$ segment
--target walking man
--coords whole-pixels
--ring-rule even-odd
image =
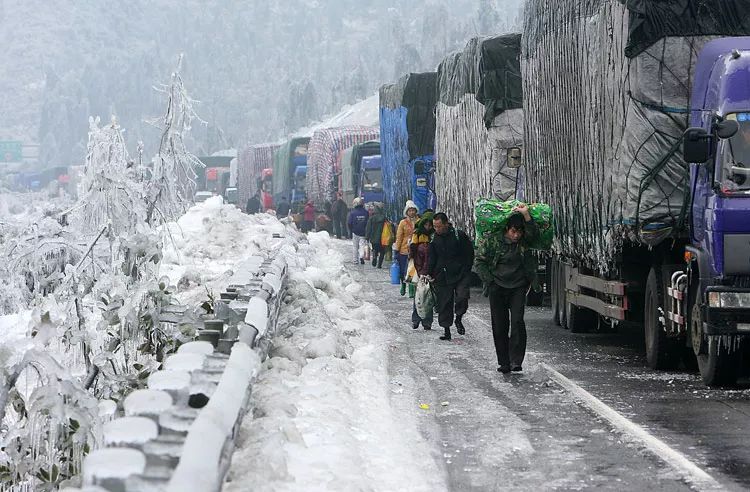
[[[331,212],[333,224],[333,233],[335,237],[341,239],[347,237],[346,222],[347,222],[348,208],[342,197],[340,191],[337,195],[337,199],[333,203]]]
[[[446,214],[441,212],[434,215],[433,224],[435,234],[430,244],[428,274],[433,280],[433,286],[436,296],[436,309],[438,313],[438,323],[444,330],[444,335],[440,336],[440,340],[451,340],[451,326],[454,322],[454,305],[455,307],[455,324],[459,335],[465,334],[465,329],[461,319],[467,310],[470,293],[471,271],[474,259],[474,251],[472,243],[466,233],[453,227]]]
[[[352,236],[353,250],[354,255],[353,258],[354,263],[364,264],[364,260],[360,253],[362,247],[366,244],[365,236],[369,217],[369,213],[364,209],[363,200],[360,198],[355,198],[353,202],[354,209],[349,214],[347,221],[347,225]]]
[[[498,371],[505,374],[514,371],[521,371],[526,349],[527,335],[524,320],[524,312],[526,296],[530,285],[537,291],[539,287],[536,277],[537,259],[526,246],[538,235],[538,229],[530,215],[528,205],[522,204],[513,209],[515,213],[508,219],[505,231],[502,237],[479,238],[475,270],[485,285],[490,302],[492,330],[498,363]]]
[[[385,247],[381,241],[384,227],[386,227],[386,218],[382,204],[375,204],[373,212],[368,221],[366,231],[366,239],[370,242],[372,249],[372,267],[382,268],[385,255]]]

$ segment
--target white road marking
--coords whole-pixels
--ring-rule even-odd
[[[580,400],[582,404],[601,417],[607,420],[616,431],[632,441],[639,443],[656,457],[671,467],[697,490],[723,490],[724,488],[719,482],[680,452],[672,448],[658,438],[654,436],[641,426],[631,421],[547,364],[539,363],[555,382],[562,386],[566,391]]]
[[[722,490],[726,489],[719,482],[684,455],[650,433],[643,427],[631,421],[547,364],[538,361],[539,366],[548,373],[550,377],[570,394],[579,399],[581,403],[610,424],[614,430],[630,441],[640,444],[658,459],[662,461],[672,468],[696,490]],[[489,323],[477,316],[469,313],[471,317],[486,326],[491,327]],[[528,351],[527,355],[538,355]]]

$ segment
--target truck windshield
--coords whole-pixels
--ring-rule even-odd
[[[381,169],[365,169],[363,172],[363,182],[362,186],[364,191],[369,192],[383,192],[382,179],[382,173]]]
[[[723,192],[728,193],[745,193],[750,191],[750,113],[736,113],[727,115],[727,119],[739,121],[739,131],[731,138],[720,143],[720,167],[717,178]]]

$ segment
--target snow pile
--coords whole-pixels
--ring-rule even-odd
[[[429,456],[408,440],[406,429],[415,427],[402,415],[396,415],[390,403],[387,373],[387,331],[383,313],[377,306],[363,301],[358,295],[361,289],[343,268],[343,256],[333,249],[328,233],[310,233],[309,244],[300,245],[298,255],[289,258],[291,276],[287,301],[279,320],[279,336],[274,340],[272,352],[253,390],[254,418],[244,420],[225,490],[231,492],[249,490],[428,490],[444,488]]]
[[[160,273],[168,277],[171,285],[176,285],[178,298],[182,304],[189,305],[197,301],[206,300],[208,292],[216,296],[225,287],[235,268],[252,256],[267,256],[276,249],[293,254],[296,237],[294,230],[270,215],[264,214],[247,215],[233,205],[223,205],[221,197],[216,196],[194,206],[175,223],[169,224],[169,231],[172,239],[165,247]],[[274,233],[286,237],[273,239]]]

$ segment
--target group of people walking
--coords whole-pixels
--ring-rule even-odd
[[[527,246],[539,233],[526,205],[518,205],[509,219],[502,237],[481,237],[475,246],[465,232],[454,227],[445,213],[427,210],[420,215],[415,203],[408,200],[392,241],[392,252],[399,265],[403,295],[410,259],[413,263],[412,281],[428,281],[434,293],[438,324],[443,330],[440,340],[452,340],[452,326],[460,336],[466,331],[463,318],[468,310],[473,273],[482,281],[484,294],[490,298],[491,322],[499,372],[521,371],[526,349],[526,332],[524,313],[527,291],[531,288],[538,290],[536,257],[531,253]],[[391,226],[380,203],[375,205],[371,213],[365,209],[363,201],[357,198],[347,219],[347,226],[352,234],[353,263],[365,264],[364,250],[368,245],[372,251],[372,267],[381,268],[388,245],[384,228]],[[421,318],[414,304],[411,316],[412,329],[432,330],[433,320],[432,312]]]

